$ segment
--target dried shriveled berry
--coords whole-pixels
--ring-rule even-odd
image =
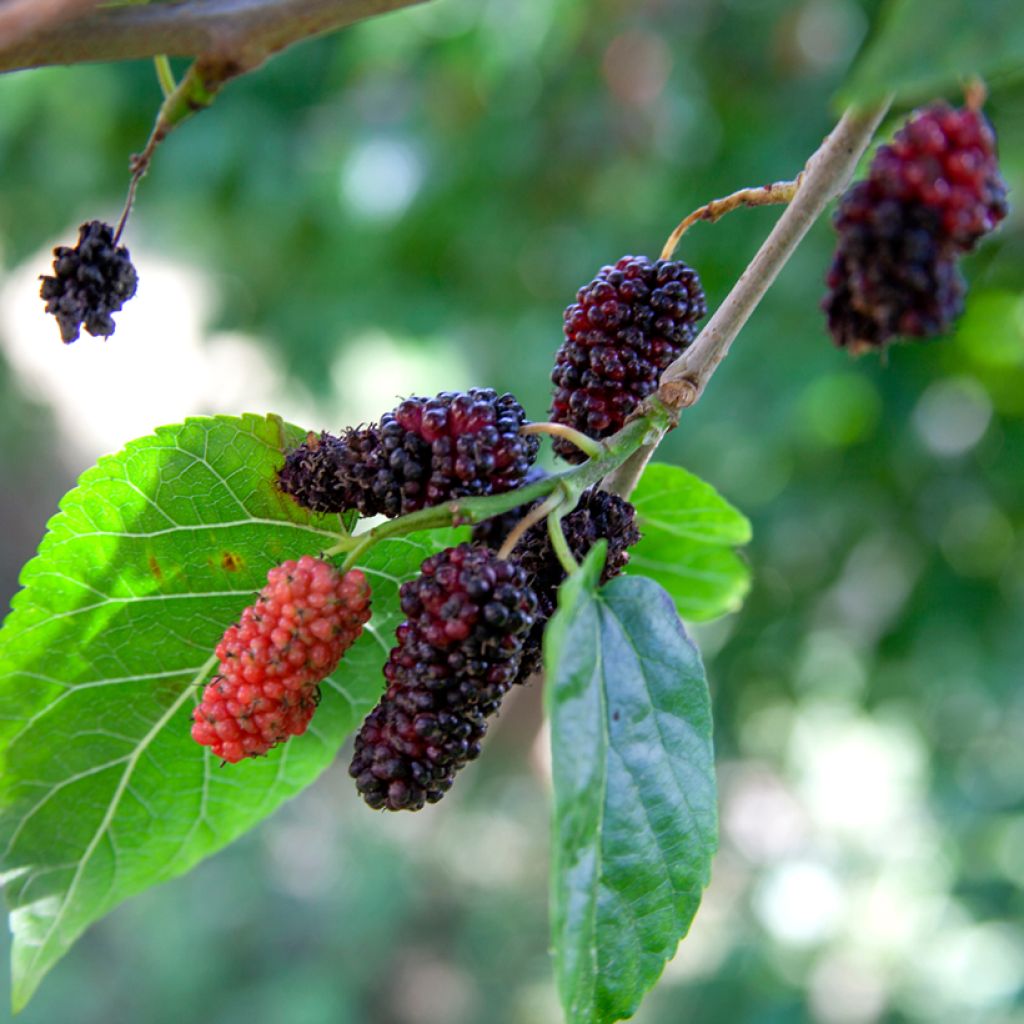
[[[60,246],[54,249],[54,276],[41,276],[40,297],[46,301],[46,312],[56,317],[64,343],[71,343],[78,339],[82,326],[90,335],[107,337],[115,332],[114,314],[136,293],[138,278],[127,249],[114,243],[114,232],[110,225],[97,221],[91,221],[81,226],[76,247]]]
[[[436,802],[449,789],[458,770],[478,755],[488,716],[493,714],[519,673],[524,643],[535,623],[536,601],[523,570],[482,546],[464,544],[424,560],[419,577],[401,586],[400,597],[405,620],[396,631],[397,642],[385,666],[386,692],[357,734],[350,772],[367,804],[375,808],[419,810],[428,802]]]
[[[304,733],[319,701],[319,684],[334,671],[345,651],[356,641],[370,616],[370,590],[363,572],[354,569],[343,575],[326,562],[307,556],[272,569],[255,603],[244,610],[238,623],[228,628],[215,651],[219,661],[218,675],[211,681],[193,715],[192,737],[200,744],[211,747],[215,755],[231,763],[263,754],[286,738]]]
[[[625,256],[613,266],[604,266],[592,282],[579,290],[576,302],[568,307],[564,316],[564,341],[558,351],[552,377],[555,388],[550,419],[572,427],[594,438],[604,438],[616,432],[639,403],[655,391],[661,373],[694,339],[697,323],[706,313],[705,297],[697,272],[682,262],[661,260],[652,263],[647,257]],[[554,441],[554,450],[570,462],[582,462],[585,456],[569,442],[562,439]]]

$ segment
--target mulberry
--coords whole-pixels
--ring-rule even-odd
[[[536,599],[522,569],[481,546],[462,544],[424,560],[419,577],[401,585],[401,608],[407,619],[396,629],[396,642],[384,670],[387,691],[359,730],[349,771],[365,801],[373,808],[417,810],[440,799],[451,786],[457,771],[478,755],[486,724],[519,673],[524,641],[535,623]]]
[[[855,352],[882,346],[894,336],[931,337],[947,331],[962,310],[965,287],[956,260],[1007,215],[1006,187],[999,173],[994,134],[983,114],[969,107],[957,111],[945,104],[936,104],[916,114],[874,157],[867,178],[853,186],[841,200],[834,222],[840,238],[827,278],[828,291],[822,304],[834,342]]]
[[[629,561],[629,548],[639,542],[641,536],[636,524],[635,508],[627,501],[606,491],[592,489],[584,493],[576,509],[562,520],[562,528],[574,557],[581,562],[596,542],[604,538],[608,543],[605,563],[600,580],[601,585],[622,573]],[[557,607],[557,590],[567,575],[551,545],[546,523],[542,522],[529,529],[517,546],[513,558],[524,571],[537,599],[536,622],[527,639],[517,682],[524,682],[541,667],[543,631]],[[474,527],[473,537],[498,547],[505,535],[496,535],[488,526],[492,519]]]
[[[319,511],[339,512],[352,507],[364,515],[397,516],[454,499],[500,493],[520,487],[539,451],[539,439],[519,433],[526,420],[523,408],[511,394],[500,395],[490,389],[473,389],[464,393],[444,392],[432,398],[411,397],[381,419],[380,424],[348,432],[339,438],[325,433],[291,452],[278,476],[280,487],[302,505]]]
[[[107,337],[115,332],[115,324],[111,314],[117,312],[136,293],[138,278],[127,249],[115,245],[113,228],[99,221],[92,221],[80,226],[78,242],[75,247],[60,246],[54,249],[54,276],[41,276],[40,297],[46,301],[46,311],[57,319],[63,342],[69,344],[78,339],[82,326],[90,335]]]
[[[839,242],[826,282],[830,290],[824,306],[830,331],[837,344],[856,352],[883,345],[893,336],[929,337],[944,333],[962,311],[965,285],[956,263],[956,254],[949,242],[941,242],[935,233],[936,213],[928,208],[891,199],[876,203],[871,197],[864,181],[844,197],[835,220],[840,233]]]
[[[697,323],[706,313],[706,300],[697,273],[683,262],[659,260],[653,263],[646,257],[625,256],[614,266],[604,266],[593,281],[578,292],[576,302],[564,312],[564,340],[556,356],[552,379],[555,389],[550,419],[601,439],[618,431],[639,403],[655,391],[661,372],[689,346],[695,336]],[[580,462],[586,457],[567,440],[555,440],[554,450],[569,462]]]
[[[248,756],[260,756],[290,736],[304,733],[319,701],[319,683],[334,671],[345,651],[356,641],[370,616],[370,591],[364,574],[356,569],[342,575],[329,564],[307,555],[269,570],[267,583],[254,604],[244,609],[240,622],[228,628],[216,649],[219,665],[218,674],[206,688],[201,702],[193,714],[192,737],[225,761],[235,763]]]

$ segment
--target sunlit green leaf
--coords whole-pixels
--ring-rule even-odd
[[[272,565],[304,553],[317,553],[338,538],[338,518],[307,514],[275,489],[274,480],[284,447],[301,440],[302,432],[271,417],[195,419],[131,443],[84,474],[51,523],[38,555],[26,566],[12,612],[0,634],[0,849],[11,916],[15,1007],[24,1005],[45,973],[85,928],[131,894],[180,874],[236,837],[316,778],[335,756],[342,741],[379,695],[381,668],[398,613],[395,587],[447,538],[445,533],[393,542],[374,550],[363,565],[373,588],[374,619],[324,689],[324,698],[309,732],[259,759],[224,767],[189,737],[190,713],[213,666],[211,654],[221,633],[251,601]]]

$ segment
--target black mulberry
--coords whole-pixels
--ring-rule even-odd
[[[604,438],[616,432],[640,402],[655,391],[661,373],[695,338],[696,324],[706,313],[706,299],[697,273],[683,262],[659,260],[653,263],[646,257],[625,256],[614,266],[604,266],[593,281],[578,291],[576,302],[564,311],[564,340],[556,356],[552,379],[555,389],[550,419],[574,428],[594,438]],[[580,462],[586,457],[568,441],[558,438],[552,447],[569,462]]]
[[[608,543],[605,565],[600,580],[602,584],[622,573],[629,561],[628,548],[639,542],[641,536],[636,524],[636,511],[629,502],[608,492],[591,489],[583,494],[577,508],[562,520],[562,528],[574,557],[581,562],[596,542],[604,538]],[[567,575],[551,545],[546,522],[540,522],[526,532],[511,556],[524,571],[537,599],[536,623],[527,638],[517,682],[524,682],[541,667],[543,631],[557,607],[557,590]],[[503,535],[495,527],[499,517],[474,526],[473,539],[498,548],[515,522],[511,523]]]
[[[840,203],[834,221],[840,240],[826,280],[828,291],[822,304],[834,342],[855,352],[882,346],[894,336],[926,338],[946,332],[963,309],[965,286],[956,261],[1007,214],[1006,187],[999,173],[994,132],[984,115],[970,107],[958,110],[937,103],[917,113],[873,159],[867,178],[851,187]]]
[[[364,515],[397,516],[457,498],[498,494],[521,486],[539,450],[539,438],[519,433],[526,420],[523,408],[511,394],[500,395],[490,389],[473,389],[464,393],[444,392],[433,398],[410,397],[381,419],[380,424],[349,431],[339,438],[325,433],[290,453],[279,475],[279,485],[302,505],[319,511],[341,512],[352,507]]]
[[[46,312],[55,315],[65,344],[78,340],[82,326],[90,335],[107,337],[115,332],[115,324],[111,314],[117,312],[136,293],[138,277],[125,246],[115,246],[113,228],[99,221],[92,221],[80,226],[78,242],[74,248],[60,246],[54,249],[54,276],[41,276],[40,297],[46,301]]]
[[[391,650],[384,672],[388,688],[359,731],[349,771],[366,802],[375,809],[417,810],[440,799],[451,786],[457,771],[478,755],[488,717],[498,709],[502,698],[519,675],[524,643],[536,620],[536,599],[521,568],[479,545],[462,544],[424,560],[419,577],[402,585],[399,598],[406,618],[396,631],[397,645]]]

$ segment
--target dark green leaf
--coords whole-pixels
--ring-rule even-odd
[[[749,521],[704,481],[678,467],[654,463],[647,468],[632,499],[638,513],[642,541],[631,550],[630,572],[646,575],[660,583],[673,597],[680,614],[692,620],[708,620],[739,608],[749,587],[749,567],[731,548],[749,542],[751,534]]]
[[[14,1005],[23,1006],[47,971],[86,927],[130,895],[183,872],[236,837],[316,778],[333,759],[342,741],[379,695],[381,665],[398,615],[396,587],[445,536],[401,540],[376,548],[363,565],[373,587],[374,620],[324,688],[324,699],[309,732],[259,759],[224,767],[189,738],[190,713],[214,664],[210,655],[225,627],[237,619],[274,564],[303,553],[317,553],[338,539],[338,518],[309,515],[276,490],[273,477],[285,447],[301,440],[302,432],[271,417],[196,419],[136,441],[85,473],[52,522],[38,554],[23,570],[21,590],[0,635],[0,755],[4,760],[0,792],[0,845],[13,937]]]
[[[959,86],[964,80],[976,75],[990,77],[1004,72],[1019,73],[1024,65],[1024,12],[1017,0],[890,0],[880,19],[876,31],[862,53],[839,97],[840,105],[877,100],[892,92],[901,100],[925,101]]]
[[[545,635],[546,697],[551,722],[554,789],[552,924],[558,986],[569,1024],[602,1024],[631,1016],[687,932],[709,878],[710,861],[717,844],[717,819],[709,694],[698,652],[685,633],[669,596],[655,582],[639,577],[621,576],[599,591],[595,588],[604,552],[594,549],[582,571],[566,581],[560,593],[560,606]]]

